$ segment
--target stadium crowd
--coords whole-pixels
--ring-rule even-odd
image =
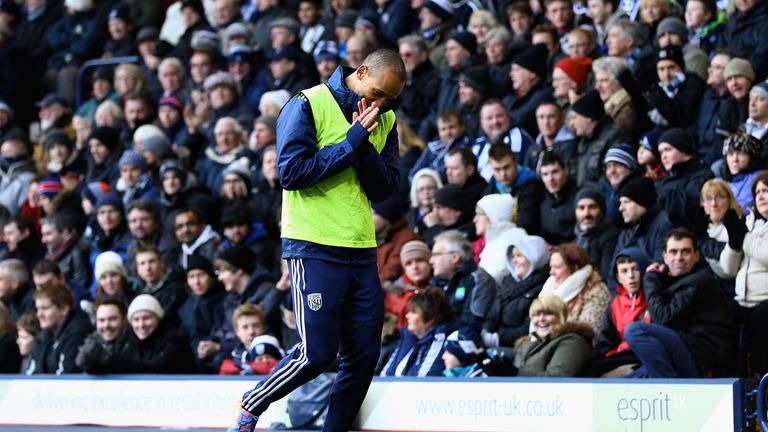
[[[386,311],[379,372],[387,376],[509,376],[703,377],[768,373],[768,83],[768,3],[764,0],[374,0],[99,0],[0,0],[0,373],[182,373],[265,374],[299,341],[286,262],[280,260],[281,172],[275,129],[281,107],[299,91],[324,82],[340,67],[348,75],[378,47],[399,51],[409,77],[395,107],[400,145],[401,194],[371,204]]]

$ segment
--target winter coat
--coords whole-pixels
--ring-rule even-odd
[[[652,322],[675,330],[680,336],[691,353],[699,369],[703,373],[715,370],[725,365],[730,358],[730,353],[733,347],[733,334],[730,304],[722,292],[716,280],[703,263],[699,262],[691,272],[676,278],[656,272],[647,272],[642,280]]]
[[[577,169],[575,175],[577,185],[581,188],[588,186],[596,187],[599,180],[603,175],[603,171],[602,167],[605,154],[610,147],[615,144],[621,142],[625,142],[626,138],[624,131],[614,124],[610,117],[605,116],[595,127],[589,135],[581,137],[577,146]]]
[[[703,185],[706,181],[714,177],[711,171],[694,158],[674,165],[667,176],[656,182],[656,190],[659,204],[665,211],[672,225],[676,227],[693,228],[693,217],[700,205],[700,192]]]
[[[400,259],[400,251],[403,245],[409,241],[414,240],[419,240],[420,238],[413,230],[409,228],[403,217],[399,221],[394,223],[389,231],[386,241],[377,248],[377,263],[379,271],[379,277],[382,282],[395,280],[402,274],[403,270]]]
[[[34,363],[31,373],[36,374],[56,374],[73,373],[81,371],[75,362],[78,349],[86,337],[93,329],[88,318],[84,313],[72,310],[66,318],[59,333],[55,335],[49,330],[40,331],[37,335],[35,348],[32,355]]]
[[[413,71],[410,78],[406,80],[403,90],[400,95],[400,104],[397,111],[398,118],[404,120],[415,130],[417,130],[421,121],[429,115],[431,107],[437,100],[438,94],[440,90],[440,80],[438,72],[427,59]]]
[[[623,219],[621,214],[619,211],[620,199],[622,187],[640,176],[639,172],[635,171],[626,176],[615,188],[611,186],[605,177],[601,178],[598,184],[598,188],[605,198],[605,217],[613,226],[621,226]]]
[[[754,70],[757,82],[763,80],[768,72],[768,40],[764,37],[768,31],[768,4],[757,2],[754,7],[745,14],[737,10],[731,15],[719,42],[719,47],[732,49],[746,55]]]
[[[48,61],[48,68],[59,69],[66,66],[80,66],[85,61],[96,56],[98,48],[99,39],[97,36],[100,31],[96,15],[90,12],[78,12],[72,15],[65,13],[52,25],[45,36],[45,40],[52,54]]]
[[[117,372],[115,364],[120,362],[122,357],[119,355],[126,349],[131,337],[131,333],[130,324],[126,323],[118,336],[113,340],[108,342],[103,340],[99,334],[95,331],[86,337],[83,343],[79,348],[77,353],[76,362],[77,366],[84,372],[90,374],[98,374],[115,373]]]
[[[622,129],[627,136],[634,136],[636,131],[636,117],[631,98],[628,92],[622,88],[610,97],[604,103],[604,108],[606,113],[613,121],[616,126]]]
[[[518,177],[509,189],[509,193],[515,198],[515,210],[512,220],[518,227],[523,229],[530,235],[538,235],[541,229],[540,204],[544,198],[545,189],[542,182],[537,178],[535,172],[528,168],[518,164]],[[502,193],[499,189],[499,185],[493,178],[486,189],[486,195],[493,193]]]
[[[607,281],[613,272],[614,256],[614,251],[621,231],[608,221],[607,218],[603,218],[596,226],[587,231],[582,231],[577,223],[574,227],[575,239],[575,243],[582,247],[589,254],[591,264],[600,271],[603,279]]]
[[[549,274],[549,267],[544,267],[534,271],[523,280],[518,281],[511,275],[506,276],[497,290],[496,297],[488,314],[483,327],[487,332],[498,333],[499,345],[505,347],[512,347],[519,338],[528,334],[530,325],[529,310],[532,301],[537,298],[542,287]]]
[[[575,216],[575,198],[579,190],[573,178],[569,177],[563,187],[556,196],[545,190],[544,199],[540,204],[541,226],[541,235],[549,244],[556,245],[562,244],[571,241],[574,237],[573,227],[576,223]]]
[[[697,242],[702,260],[706,261],[710,269],[718,280],[723,291],[729,299],[735,297],[735,276],[728,273],[721,263],[720,259],[728,240],[728,234],[724,225],[721,223],[716,225],[709,224],[706,235],[698,237]]]
[[[157,248],[160,253],[163,260],[167,266],[175,267],[175,264],[179,262],[179,245],[173,235],[164,231],[160,226],[155,233],[147,240],[147,246],[151,246]],[[135,258],[136,258],[136,252],[140,244],[139,240],[132,238],[128,244],[126,250],[124,263],[127,273],[130,278],[137,279],[138,277]]]
[[[414,175],[420,170],[424,168],[430,168],[436,171],[441,177],[444,184],[446,184],[447,180],[445,172],[445,159],[449,151],[455,148],[468,148],[472,146],[472,140],[465,134],[456,139],[447,146],[439,139],[429,142],[409,172],[408,178],[409,182],[412,182]]]
[[[445,368],[442,359],[446,338],[460,327],[460,322],[453,321],[446,324],[439,325],[428,330],[422,337],[418,338],[405,327],[400,330],[400,339],[396,348],[382,370],[381,376],[415,376],[419,377],[432,376],[442,376],[442,372]]]
[[[526,95],[519,97],[514,93],[508,95],[502,100],[508,109],[512,119],[529,134],[533,136],[537,135],[538,129],[535,117],[535,112],[540,103],[544,100],[552,97],[552,87],[548,85],[545,79],[541,78]]]
[[[170,321],[175,324],[176,311],[180,305],[185,299],[187,294],[184,285],[181,281],[181,275],[172,269],[169,269],[162,279],[155,286],[150,286],[142,281],[142,286],[138,294],[149,294],[156,298],[163,308],[166,316],[166,321]]]
[[[34,162],[30,159],[13,162],[9,165],[7,169],[0,168],[0,205],[4,206],[12,215],[18,213],[22,205],[27,198],[27,193],[29,184],[36,174]]]
[[[594,336],[594,331],[590,325],[579,322],[569,322],[556,325],[551,334],[543,340],[533,333],[519,341],[513,365],[518,368],[518,376],[561,377],[573,377],[583,375],[588,368],[592,355],[592,347],[591,342]]]
[[[21,357],[18,346],[15,339],[12,334],[5,334],[0,337],[0,354],[0,373],[5,374],[17,374],[20,370],[22,358]]]
[[[650,322],[650,316],[647,310],[647,302],[644,291],[641,289],[632,295],[621,285],[616,288],[617,295],[611,303],[606,313],[604,324],[596,339],[595,352],[596,356],[611,356],[630,348],[624,337],[624,331],[628,325],[639,321]]]
[[[614,260],[618,252],[628,247],[633,246],[640,248],[653,262],[661,262],[661,254],[665,247],[665,238],[668,232],[674,228],[666,214],[658,205],[654,205],[634,224],[624,229],[620,234],[614,250]]]
[[[768,300],[768,224],[762,219],[756,218],[755,213],[750,213],[746,219],[746,225],[749,231],[745,236],[741,251],[736,251],[726,244],[720,257],[720,263],[727,274],[736,277],[736,295],[735,300],[744,307],[752,308]]]
[[[486,271],[476,266],[474,262],[470,261],[457,268],[452,278],[448,280],[433,278],[433,285],[442,288],[447,296],[452,309],[463,325],[479,331],[496,295],[495,281]]]
[[[115,360],[114,373],[172,374],[186,374],[195,372],[194,357],[187,341],[173,328],[168,325],[164,320],[147,339],[139,340],[132,333],[128,344]]]
[[[65,278],[73,280],[83,287],[90,287],[93,276],[93,272],[90,265],[88,245],[81,241],[76,241],[64,255],[57,260],[60,269]]]
[[[659,85],[658,83],[651,88],[648,93],[648,105],[649,111],[656,110],[667,121],[667,125],[657,125],[666,128],[676,127],[687,128],[692,125],[697,117],[703,95],[707,87],[703,79],[691,72],[684,72],[685,80],[680,84],[674,97],[670,98]]]
[[[2,299],[10,314],[11,319],[14,323],[24,314],[30,312],[35,313],[36,309],[35,302],[33,295],[35,290],[32,284],[28,282],[19,286],[16,291],[7,298]]]
[[[756,177],[766,171],[763,169],[755,169],[749,172],[740,173],[734,176],[728,176],[729,178],[728,184],[736,199],[736,200],[741,206],[745,213],[749,212],[754,204],[754,198],[752,192],[752,186]],[[757,168],[757,164],[753,164],[751,168]]]
[[[199,341],[211,339],[214,328],[221,326],[221,321],[224,317],[222,311],[224,298],[226,293],[221,284],[217,280],[206,294],[200,296],[190,293],[185,300],[177,310],[180,332],[189,343],[192,352],[196,354]],[[196,357],[197,368],[201,372],[214,372],[211,367]]]
[[[727,91],[720,96],[712,88],[707,88],[702,97],[701,104],[697,118],[694,124],[696,134],[695,136],[698,146],[698,155],[706,162],[714,162],[709,160],[711,152],[709,147],[716,141],[716,129],[718,118],[718,113],[721,107],[729,95]]]

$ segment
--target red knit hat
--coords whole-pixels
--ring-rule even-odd
[[[582,86],[586,81],[591,70],[592,60],[591,58],[566,58],[555,64],[555,68],[561,69],[569,78],[575,82],[577,86]]]

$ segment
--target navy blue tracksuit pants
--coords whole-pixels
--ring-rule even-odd
[[[315,377],[325,370],[339,353],[341,359],[339,372],[331,393],[329,411],[323,431],[346,431],[350,429],[369,387],[379,356],[384,310],[383,293],[380,285],[376,263],[356,266],[313,259],[288,259],[297,329],[302,341],[292,354],[284,358],[255,388],[244,395],[242,407],[258,417],[269,405]]]

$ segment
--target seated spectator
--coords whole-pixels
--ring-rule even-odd
[[[34,293],[36,312],[40,325],[41,331],[37,337],[33,360],[28,373],[33,374],[63,374],[81,372],[75,362],[78,349],[92,328],[85,314],[73,308],[74,297],[72,291],[63,284],[53,284],[38,289]]]
[[[33,296],[34,288],[29,279],[29,269],[25,266],[24,262],[18,259],[10,258],[0,262],[0,278],[3,282],[0,286],[0,299],[9,312],[12,321],[17,321],[22,315],[35,311],[35,304]]]
[[[548,261],[548,246],[542,238],[537,236],[526,236],[521,238],[515,239],[504,254],[509,272],[497,289],[496,298],[492,305],[483,325],[482,336],[484,345],[488,348],[502,347],[512,349],[518,339],[528,334],[530,323],[528,316],[528,311],[533,299],[537,297],[549,274]]]
[[[708,77],[709,53],[694,45],[689,43],[689,33],[683,21],[683,17],[669,16],[662,20],[656,28],[655,35],[659,47],[663,49],[672,46],[676,46],[682,49],[685,67],[684,69],[698,76],[705,82]]]
[[[136,250],[141,247],[153,247],[159,250],[165,263],[175,267],[179,259],[179,246],[172,233],[164,229],[157,205],[153,200],[135,200],[130,202],[127,208],[127,214],[128,228],[130,232],[130,239],[128,243],[124,261],[128,277],[134,279],[138,277],[135,264]]]
[[[468,206],[473,206],[482,195],[487,185],[487,181],[478,173],[477,159],[470,149],[465,147],[458,147],[450,150],[447,155],[445,161],[445,168],[447,183],[459,186],[462,194],[467,201]]]
[[[36,340],[36,336],[40,331],[40,326],[36,316],[35,312],[27,312],[16,320],[17,337],[16,342],[18,346],[20,354],[22,358],[20,368],[17,372],[28,375],[32,373],[34,366],[32,355],[35,350]]]
[[[169,320],[173,319],[177,309],[184,300],[186,296],[186,292],[175,269],[169,266],[167,268],[160,251],[153,247],[141,247],[136,250],[135,258],[137,271],[139,278],[139,294],[150,294],[161,304],[165,312],[169,316]]]
[[[568,57],[557,62],[554,67],[552,74],[552,84],[553,92],[552,96],[560,103],[560,106],[566,107],[577,100],[577,98],[586,92],[587,79],[591,70],[592,62],[592,58]]]
[[[56,174],[63,176],[65,167],[71,167],[77,164],[81,166],[85,163],[81,156],[79,151],[75,148],[75,144],[64,130],[53,128],[45,136],[45,147],[48,162],[46,168],[48,174]]]
[[[652,86],[648,94],[648,107],[649,111],[648,116],[657,127],[664,128],[678,127],[683,128],[687,127],[695,121],[703,94],[706,89],[706,84],[699,76],[686,70],[686,66],[683,56],[683,50],[675,45],[670,45],[660,49],[657,53],[657,69],[658,83]]]
[[[763,145],[761,141],[751,135],[739,132],[731,135],[724,141],[723,152],[726,162],[723,166],[723,179],[727,181],[729,186],[745,213],[750,211],[754,204],[751,188],[756,178],[765,171],[766,166],[761,156]],[[762,84],[758,84],[752,89],[761,88]],[[768,90],[766,90],[766,99],[768,99]]]
[[[425,243],[419,240],[411,240],[403,245],[400,251],[400,261],[403,271],[401,276],[395,282],[382,284],[385,289],[385,304],[386,314],[393,318],[394,326],[398,330],[406,325],[407,301],[415,294],[427,288],[430,284],[432,276],[432,269],[430,263],[431,251]]]
[[[96,258],[101,253],[107,251],[112,251],[118,253],[121,257],[125,257],[131,237],[125,216],[123,204],[120,196],[114,192],[109,192],[98,199],[95,204],[95,224],[91,224],[90,241],[90,256],[89,260],[92,268]]]
[[[509,147],[515,155],[515,159],[521,164],[526,164],[525,156],[533,141],[530,135],[524,130],[513,122],[513,118],[504,104],[498,99],[491,98],[485,101],[480,111],[480,125],[482,133],[472,145],[472,151],[478,159],[477,167],[480,175],[488,181],[492,178],[493,172],[489,159],[490,148],[495,144],[503,144]]]
[[[722,145],[725,138],[732,133],[738,132],[749,117],[749,92],[756,78],[750,62],[742,58],[732,57],[725,66],[724,77],[728,94],[726,100],[721,105],[717,115],[716,132],[716,139],[707,146],[711,153],[703,159],[706,164],[710,164],[722,157]]]
[[[613,266],[615,246],[620,232],[606,217],[606,208],[604,196],[596,188],[583,188],[575,196],[575,219],[576,223],[574,228],[575,238],[574,242],[587,252],[590,258],[590,262],[598,269],[603,276],[610,274]]]
[[[590,325],[595,332],[599,332],[603,324],[605,313],[611,300],[611,296],[597,269],[589,265],[589,256],[582,248],[575,244],[569,243],[554,248],[550,257],[550,276],[544,284],[539,295],[554,294],[563,299],[567,303],[569,321],[579,321]]]
[[[62,214],[45,217],[41,221],[41,241],[46,247],[45,259],[57,263],[61,272],[66,279],[73,279],[80,287],[91,287],[92,273],[89,258],[89,251],[87,246],[84,242],[80,241],[79,234],[70,218]]]
[[[19,213],[5,223],[2,230],[5,243],[8,249],[8,258],[16,258],[22,261],[27,269],[32,268],[43,256],[45,252],[45,248],[41,242],[33,220]]]
[[[740,219],[744,213],[727,184],[719,179],[710,179],[702,186],[700,206],[694,218],[694,233],[697,238],[697,244],[703,259],[717,278],[723,291],[730,300],[735,296],[735,278],[727,272],[720,262],[721,255],[728,241],[728,232],[723,222],[728,209],[732,207]]]
[[[183,146],[188,134],[185,122],[184,123],[183,112],[184,106],[181,100],[174,96],[161,97],[158,103],[158,125],[162,130],[165,137],[170,143],[175,153],[181,157],[188,156],[189,150]]]
[[[699,145],[698,152],[699,158],[708,162],[712,156],[719,156],[712,153],[709,147],[718,139],[716,130],[718,119],[718,113],[729,96],[724,71],[733,54],[729,49],[718,49],[710,61],[706,83],[707,87],[703,96],[697,120],[693,125],[695,131],[693,134],[696,141]],[[695,0],[693,4],[702,3]]]
[[[565,115],[563,109],[553,100],[545,100],[540,103],[535,112],[537,125],[539,133],[525,155],[525,165],[533,171],[537,172],[543,154],[547,152],[557,152],[562,158],[571,172],[575,169],[576,138],[565,123]]]
[[[326,83],[332,74],[340,64],[339,49],[335,41],[331,40],[323,40],[318,42],[313,51],[313,56],[315,61],[317,72],[322,83]],[[411,126],[415,127],[418,123]]]
[[[186,283],[190,293],[178,309],[177,313],[181,332],[189,342],[191,350],[195,355],[198,371],[202,373],[209,373],[214,372],[212,364],[201,359],[197,355],[199,345],[202,340],[206,340],[210,338],[215,328],[220,324],[223,299],[226,293],[223,286],[217,279],[212,264],[206,258],[199,256],[192,256],[190,260],[190,264],[186,273]]]
[[[269,74],[267,88],[270,90],[286,90],[291,94],[295,94],[304,89],[311,87],[314,83],[308,76],[303,74],[302,68],[300,64],[300,54],[299,49],[293,46],[288,46],[277,49],[274,53],[269,56],[268,62]]]
[[[574,179],[570,176],[563,160],[557,153],[547,153],[542,158],[539,169],[539,174],[545,189],[544,197],[539,206],[539,213],[541,217],[541,227],[539,233],[549,244],[558,245],[570,241],[574,238],[573,227],[575,223],[574,211],[575,207],[575,197],[579,190]]]
[[[424,217],[433,212],[434,208],[436,192],[443,188],[443,183],[438,172],[430,168],[422,168],[414,174],[410,187],[410,208],[406,216],[408,221],[408,225],[418,233],[423,233],[427,228],[424,222]]]
[[[130,332],[128,324],[126,306],[122,300],[115,298],[105,298],[96,308],[95,314],[96,318],[95,331],[86,337],[83,343],[79,348],[75,362],[86,373],[93,374],[114,373],[118,369],[117,365],[123,360],[122,355],[127,347],[130,336]]]
[[[657,205],[656,191],[651,180],[646,178],[639,178],[631,181],[622,188],[620,195],[620,204],[619,209],[625,227],[620,234],[616,246],[615,253],[631,246],[638,246],[652,261],[660,257],[664,247],[664,237],[673,227],[665,211]]]
[[[134,299],[129,306],[127,316],[132,329],[132,337],[128,345],[120,354],[120,358],[115,373],[135,373],[176,374],[193,373],[195,369],[192,353],[186,340],[164,319],[165,313],[160,303],[152,296],[148,294],[141,294]]]
[[[240,245],[244,246],[250,249],[253,254],[257,264],[267,269],[272,270],[275,266],[275,241],[271,238],[266,225],[261,222],[251,222],[251,215],[253,213],[241,205],[233,205],[225,207],[220,220],[221,230],[223,235],[222,242],[218,245],[217,253],[235,246]]]
[[[622,187],[633,179],[639,176],[638,170],[639,166],[635,156],[634,148],[630,145],[625,143],[618,143],[608,149],[603,159],[604,169],[604,177],[599,180],[598,187],[605,197],[606,217],[613,225],[619,225],[621,217],[618,210],[619,206],[620,191]]]
[[[199,182],[208,187],[217,197],[221,191],[223,171],[235,161],[244,158],[247,166],[251,165],[254,158],[253,153],[245,147],[243,139],[243,129],[234,118],[226,117],[217,121],[215,129],[215,145],[205,149],[204,155],[199,158],[195,169]]]
[[[96,110],[99,105],[106,100],[111,100],[115,102],[119,102],[119,95],[113,89],[113,83],[114,81],[112,71],[104,67],[97,67],[90,76],[91,88],[91,98],[81,104],[76,111],[76,115],[93,120],[95,117]]]
[[[760,80],[764,79],[768,71],[768,62],[766,62],[768,50],[768,43],[760,36],[765,28],[765,20],[768,16],[768,7],[763,3],[755,1],[749,1],[735,5],[736,9],[728,21],[719,43],[719,47],[727,47],[748,56],[748,61],[754,66],[755,74]]]
[[[472,259],[472,250],[470,244],[461,232],[454,230],[449,230],[438,235],[435,239],[430,260],[433,270],[432,285],[442,288],[446,295],[452,309],[464,326],[468,326],[478,332],[495,296],[496,288],[494,280],[483,269],[479,269]]]
[[[569,314],[568,306],[559,296],[551,294],[544,294],[533,300],[529,313],[532,329],[530,337],[523,337],[518,340],[514,362],[520,376],[559,377],[572,377],[579,376],[585,373],[590,363],[592,350],[591,345],[595,333],[592,327],[588,324],[574,320]]]
[[[267,71],[259,67],[260,60],[259,57],[264,57],[259,52],[246,45],[235,44],[226,49],[228,70],[234,77],[237,80],[243,94],[243,101],[251,111],[255,113],[259,111],[259,102],[262,96],[267,89]]]
[[[120,299],[124,304],[129,304],[139,287],[135,285],[129,278],[122,257],[113,251],[107,251],[97,255],[94,266],[94,274],[96,283],[96,287],[93,304],[98,305],[108,298]]]
[[[0,303],[0,354],[0,373],[7,374],[14,374],[18,373],[21,367],[22,358],[19,347],[16,342],[17,336],[17,329],[12,319],[8,310],[4,304]]]
[[[720,262],[728,274],[736,277],[736,295],[735,299],[738,304],[735,311],[735,322],[744,325],[749,335],[750,363],[752,371],[759,374],[768,371],[768,353],[763,342],[764,329],[766,328],[766,314],[765,309],[768,304],[768,284],[765,283],[768,270],[765,265],[767,223],[763,223],[768,216],[768,173],[763,173],[757,177],[752,187],[755,208],[747,217],[745,222],[740,221],[736,212],[730,209],[726,212],[723,222],[728,233],[728,241],[720,257]]]
[[[749,90],[749,98],[748,117],[742,129],[757,139],[763,144],[761,150],[760,159],[766,161],[766,147],[768,147],[768,117],[768,83],[762,82],[755,85]]]
[[[552,88],[546,84],[548,52],[547,47],[542,44],[534,44],[513,58],[510,73],[513,93],[503,99],[510,115],[527,133],[532,135],[536,133],[535,111],[541,101],[552,96]],[[522,150],[520,157],[525,154],[525,149]]]
[[[659,151],[665,170],[671,174],[659,180],[656,185],[659,204],[666,212],[673,226],[680,227],[692,228],[692,222],[691,217],[699,206],[699,195],[701,188],[705,182],[713,177],[712,172],[697,160],[695,146],[689,134],[681,128],[672,128],[663,133],[659,139]]]
[[[658,140],[663,131],[659,129],[654,129],[644,134],[641,138],[637,151],[637,155],[636,159],[639,165],[644,177],[648,178],[654,181],[666,176],[668,174],[664,169],[658,149]]]
[[[119,147],[119,131],[113,127],[103,126],[95,129],[88,138],[88,148],[90,152],[90,156],[87,160],[86,180],[88,183],[101,181],[109,185],[114,185],[120,177],[119,162],[121,154]]]
[[[544,195],[544,189],[542,184],[536,177],[535,172],[523,165],[508,146],[501,144],[495,144],[489,149],[488,156],[493,173],[485,194],[510,194],[514,199],[516,208],[509,221],[530,233],[537,233],[540,228],[540,214],[539,205]]]
[[[438,71],[429,59],[430,55],[426,40],[420,35],[407,35],[402,37],[397,41],[399,54],[403,60],[407,77],[404,88],[400,95],[401,103],[397,110],[397,117],[405,120],[413,129],[418,129],[420,122],[429,115],[431,106],[435,103],[440,92],[440,79]],[[438,122],[438,133],[441,128]]]
[[[201,255],[211,261],[215,258],[216,252],[220,241],[220,237],[209,224],[206,224],[202,221],[198,211],[191,208],[186,208],[178,211],[174,218],[174,226],[176,239],[181,247],[181,253],[179,259],[180,266],[186,270],[189,257],[193,255]]]
[[[445,366],[440,360],[444,348],[445,338],[459,328],[460,322],[456,321],[449,300],[440,288],[431,288],[416,294],[409,301],[407,318],[408,324],[400,330],[400,340],[395,350],[389,358],[381,373],[382,376],[441,376]],[[426,355],[433,352],[436,355]]]
[[[157,205],[163,230],[169,233],[175,233],[174,223],[175,217],[178,212],[187,208],[195,195],[199,193],[204,193],[208,194],[209,192],[201,187],[198,187],[195,175],[185,170],[179,160],[169,159],[164,162],[161,166],[160,173],[161,189],[160,198],[153,203]]]
[[[9,210],[13,214],[17,213],[21,208],[27,198],[28,192],[29,184],[35,176],[35,162],[30,158],[28,146],[23,140],[17,138],[9,137],[3,139],[0,143],[0,155],[5,163],[0,164],[0,204]]]
[[[262,222],[269,231],[275,231],[281,216],[282,200],[283,190],[279,180],[279,174],[277,165],[277,149],[275,145],[271,145],[263,149],[261,163],[261,174],[255,181],[255,186],[253,192],[253,206],[255,210],[254,219]]]
[[[466,127],[467,134],[474,137],[479,135],[479,113],[483,101],[489,96],[489,86],[490,78],[486,66],[472,66],[463,71],[459,78],[459,104],[458,108],[461,114],[462,120]]]
[[[664,253],[664,263],[653,263],[647,269],[642,283],[647,300],[651,323],[635,322],[625,328],[624,337],[642,365],[627,377],[633,378],[693,378],[722,370],[729,360],[733,346],[733,333],[731,325],[731,306],[721,291],[716,280],[700,261],[700,253],[697,247],[695,236],[687,230],[675,228],[667,235]]]
[[[650,322],[650,317],[647,310],[647,303],[642,286],[642,277],[645,269],[648,265],[647,258],[642,251],[635,247],[630,247],[619,252],[613,271],[618,282],[616,289],[617,296],[613,300],[608,308],[603,327],[596,337],[595,348],[595,365],[597,376],[606,377],[624,377],[639,365],[639,361],[633,353],[624,337],[624,331],[629,324],[639,321]]]
[[[160,167],[164,160],[176,156],[171,147],[171,143],[167,137],[163,134],[157,134],[153,134],[139,138],[134,134],[134,148],[141,148],[140,152],[144,157],[147,163],[147,171],[155,180],[158,176]]]
[[[158,198],[160,194],[160,189],[152,178],[146,158],[140,153],[134,150],[126,150],[119,159],[120,173],[120,177],[115,187],[116,191],[122,195],[123,205],[126,208],[130,202],[135,199],[148,199],[152,200]]]
[[[487,377],[488,375],[483,368],[483,364],[478,361],[482,359],[483,350],[480,342],[473,333],[465,330],[456,330],[447,337],[444,350],[441,357],[444,363],[445,368],[442,373],[447,377],[459,377],[466,378]]]
[[[371,204],[377,241],[377,260],[379,272],[379,277],[382,283],[388,281],[393,281],[401,275],[402,269],[400,261],[400,251],[404,244],[412,240],[418,240],[419,236],[407,226],[407,222],[403,216],[403,206],[397,196],[378,203]]]
[[[435,206],[433,211],[429,213],[423,218],[423,222],[427,229],[421,233],[424,240],[427,244],[432,244],[438,234],[447,230],[457,230],[464,234],[470,241],[475,241],[475,233],[474,226],[471,221],[471,211],[466,202],[460,188],[456,185],[449,184],[438,190],[435,196]]]
[[[727,18],[725,14],[719,10],[717,4],[707,0],[694,0],[686,3],[684,16],[688,34],[690,35],[690,45],[695,46],[703,50],[706,54],[711,55],[719,45],[721,37],[727,23]]]
[[[456,148],[469,147],[472,142],[466,132],[466,127],[462,120],[461,115],[457,110],[449,109],[439,114],[437,121],[438,139],[429,142],[417,161],[409,173],[409,179],[413,181],[415,174],[424,168],[429,168],[434,170],[439,173],[442,181],[447,183],[446,170],[446,159],[449,152]]]
[[[472,244],[473,254],[473,261],[483,268],[499,283],[507,272],[504,255],[508,245],[509,238],[525,234],[525,230],[516,227],[511,221],[516,206],[514,198],[508,194],[493,194],[485,196],[479,200],[476,206],[473,221],[477,238]]]
[[[570,127],[578,139],[576,159],[577,157],[575,177],[578,187],[596,186],[600,178],[602,171],[600,167],[607,149],[616,143],[624,141],[626,133],[614,123],[612,119],[606,113],[597,91],[590,91],[572,105],[570,116]]]
[[[221,356],[219,375],[248,375],[252,374],[265,375],[269,373],[285,355],[277,339],[273,336],[265,334],[265,323],[264,314],[258,306],[251,304],[245,304],[238,307],[235,311],[232,318],[232,324],[239,343],[231,352]]]

